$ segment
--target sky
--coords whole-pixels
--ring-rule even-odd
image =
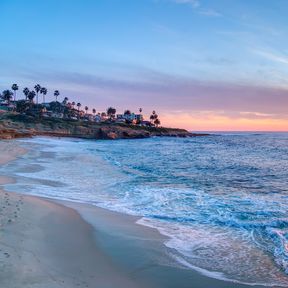
[[[69,0],[0,0],[0,91],[9,88],[14,82],[20,86],[19,98],[24,87],[32,87],[38,83],[48,89],[48,100],[53,100],[53,91],[59,89],[61,98],[68,97],[70,101],[79,102],[100,112],[113,105],[121,113],[125,108],[136,112],[141,106],[145,115],[149,116],[152,110],[156,110],[163,126],[180,127],[195,131],[288,131],[288,0]]]

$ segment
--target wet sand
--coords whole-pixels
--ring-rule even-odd
[[[39,288],[76,287],[119,287],[184,288],[251,287],[246,285],[242,285],[211,279],[191,270],[180,268],[169,255],[169,251],[163,243],[166,239],[156,230],[136,224],[137,218],[103,209],[90,205],[59,201],[37,197],[5,192],[0,190],[0,288],[35,287]],[[0,163],[10,162],[25,151],[14,142],[0,141]],[[17,180],[4,177],[0,177],[0,184],[8,183]]]

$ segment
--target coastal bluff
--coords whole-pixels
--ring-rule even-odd
[[[128,139],[147,138],[155,136],[178,137],[186,137],[207,136],[208,134],[191,133],[184,129],[170,128],[158,127],[160,128],[113,123],[98,123],[73,120],[36,118],[29,116],[17,114],[2,114],[0,117],[0,139],[10,139],[27,137],[40,136],[71,137],[89,139]]]

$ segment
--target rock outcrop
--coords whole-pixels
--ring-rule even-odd
[[[69,137],[73,137],[91,139],[127,139],[146,138],[154,136],[185,137],[205,136],[209,134],[199,134],[191,133],[183,129],[146,127],[143,127],[131,125],[110,123],[99,123],[57,119],[38,119],[24,115],[14,114],[4,114],[0,116],[0,139],[10,139],[22,137],[31,137],[39,135],[46,136]]]

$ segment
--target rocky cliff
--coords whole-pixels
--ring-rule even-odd
[[[143,127],[131,125],[110,123],[99,123],[70,120],[56,119],[38,119],[24,115],[14,114],[2,114],[0,117],[0,139],[10,139],[22,137],[31,137],[40,135],[44,136],[73,137],[91,139],[122,139],[145,138],[155,136],[186,137],[205,136],[208,134],[201,134],[191,133],[183,129],[147,127]]]

